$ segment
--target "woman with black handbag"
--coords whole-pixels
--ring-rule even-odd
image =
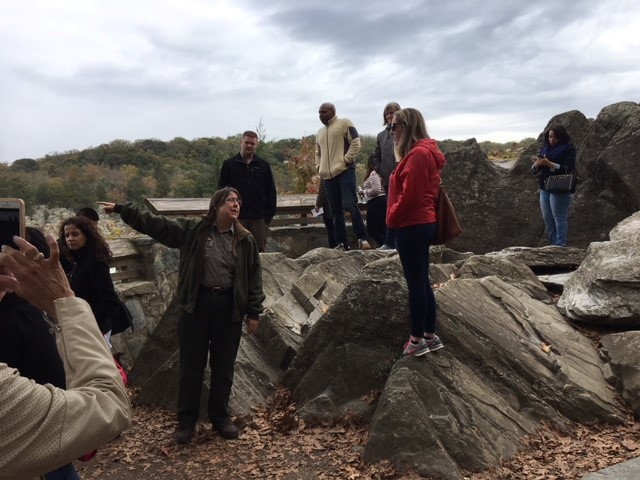
[[[561,125],[556,125],[549,128],[544,135],[544,145],[537,157],[533,158],[532,172],[538,175],[540,190],[540,201],[542,216],[549,239],[550,245],[565,247],[567,243],[568,223],[569,210],[575,187],[575,172],[576,150],[565,128]],[[566,180],[566,187],[553,187],[552,183],[564,183],[556,180]],[[568,177],[560,179],[561,175],[573,175],[572,179]]]

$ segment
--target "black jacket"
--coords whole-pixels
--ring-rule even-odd
[[[255,155],[250,163],[246,164],[239,153],[233,157],[224,161],[220,171],[218,188],[230,186],[235,188],[239,191],[242,201],[239,219],[264,219],[268,225],[275,214],[277,201],[275,183],[270,165],[264,160]]]
[[[112,329],[113,318],[120,314],[120,304],[111,279],[108,265],[89,254],[84,248],[76,252],[71,252],[73,263],[63,264],[72,289],[77,296],[87,301],[91,307],[101,332],[105,334]]]
[[[177,291],[175,297],[179,300],[181,309],[189,313],[193,313],[199,292],[203,266],[202,258],[204,254],[206,239],[212,226],[212,221],[207,219],[185,218],[170,218],[144,211],[130,204],[116,206],[115,212],[129,225],[138,231],[150,236],[167,247],[180,249],[180,259]],[[237,241],[237,256],[235,260],[234,299],[233,321],[241,321],[245,315],[256,320],[263,310],[262,303],[265,298],[262,288],[261,267],[257,244],[249,232],[238,224],[235,228],[235,241]]]
[[[44,313],[15,294],[6,294],[0,302],[0,361],[19,370],[21,375],[31,379],[42,385],[49,383],[57,387],[65,388],[66,384],[64,367],[56,346],[55,334],[51,325],[44,318]]]
[[[576,169],[576,150],[573,144],[569,144],[564,152],[558,158],[550,158],[551,161],[560,165],[560,168],[553,170],[553,171],[547,167],[542,167],[537,169],[532,166],[532,172],[538,175],[539,188],[544,191],[545,181],[549,176],[560,175],[564,175],[570,173],[574,173]]]

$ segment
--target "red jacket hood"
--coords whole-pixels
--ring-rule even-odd
[[[436,206],[441,180],[441,171],[446,164],[446,159],[444,155],[439,149],[435,140],[425,139],[415,143],[413,147],[399,163],[390,178],[388,198],[387,223],[387,228],[397,228],[436,222]]]
[[[436,165],[439,171],[441,171],[447,163],[444,154],[440,150],[437,144],[436,140],[430,139],[422,139],[415,143],[414,148],[422,148],[431,152],[436,161]]]

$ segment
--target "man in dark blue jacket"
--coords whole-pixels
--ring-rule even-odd
[[[242,136],[239,154],[223,162],[220,172],[218,187],[222,188],[230,186],[238,190],[242,199],[242,204],[239,217],[241,224],[250,231],[257,243],[260,253],[265,251],[269,229],[269,225],[276,211],[277,200],[275,183],[270,165],[266,161],[255,154],[258,144],[258,135],[252,131],[245,131]]]

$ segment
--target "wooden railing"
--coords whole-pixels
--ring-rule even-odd
[[[114,283],[126,283],[144,279],[144,264],[141,253],[131,239],[122,238],[107,241],[112,252],[111,271],[111,276]],[[311,212],[315,205],[316,195],[287,195],[278,197],[276,215],[272,221],[271,227],[290,226],[303,226],[317,224],[322,224],[322,218],[313,216]],[[146,198],[145,203],[152,213],[170,216],[198,216],[207,213],[209,206],[210,199],[206,198]],[[366,214],[366,204],[359,204],[362,213]],[[346,222],[350,222],[350,215],[345,215]]]
[[[315,205],[316,195],[283,195],[278,197],[276,213],[270,227],[299,225],[300,226],[322,223],[322,218],[313,216],[311,212]],[[145,203],[152,213],[173,216],[190,216],[206,214],[209,208],[210,199],[206,198],[145,198]],[[366,204],[360,202],[359,206],[362,213],[366,214]],[[346,215],[345,219],[349,222],[350,216]]]

